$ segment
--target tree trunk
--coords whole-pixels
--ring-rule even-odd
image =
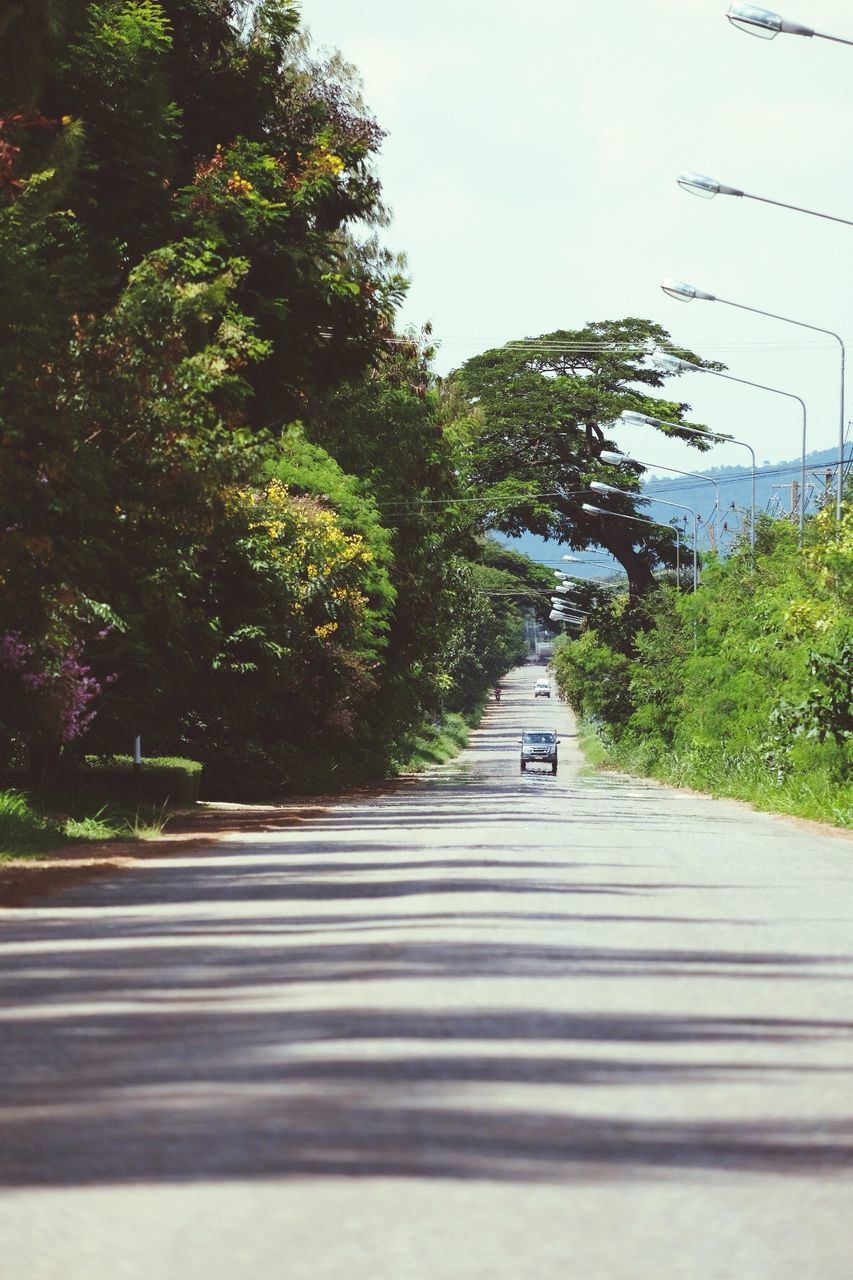
[[[657,583],[652,570],[643,556],[621,541],[602,539],[602,544],[608,551],[622,566],[628,579],[629,593],[632,598],[640,598],[656,588]]]
[[[33,787],[46,787],[51,785],[58,775],[61,761],[61,746],[57,743],[47,742],[41,738],[28,740],[27,747],[29,767],[28,771]]]

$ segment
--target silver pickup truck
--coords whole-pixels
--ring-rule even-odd
[[[559,740],[555,730],[547,729],[526,729],[522,731],[520,768],[522,772],[526,772],[527,764],[545,764],[550,766],[552,775],[556,775],[558,766],[558,749]]]

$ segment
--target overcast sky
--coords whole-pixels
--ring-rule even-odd
[[[809,405],[809,449],[833,446],[838,439],[840,352],[834,340],[716,303],[671,301],[658,288],[663,276],[677,277],[724,298],[837,331],[853,340],[853,293],[849,269],[853,228],[723,195],[707,202],[682,193],[673,180],[681,169],[694,169],[749,192],[853,219],[850,152],[853,135],[853,48],[787,35],[768,42],[739,33],[724,19],[729,0],[434,0],[302,0],[303,18],[318,45],[339,48],[362,72],[368,105],[388,133],[377,168],[395,218],[385,240],[407,253],[413,282],[403,319],[433,322],[441,349],[437,366],[443,373],[480,351],[515,338],[631,315],[650,318],[666,327],[677,341],[726,362],[734,375],[796,393]],[[797,403],[695,373],[668,383],[672,394],[692,403],[694,419],[748,438],[762,461],[799,456],[802,418]],[[727,445],[700,461],[680,444],[623,429],[618,440],[644,461],[682,466],[744,463],[745,451]],[[853,40],[851,0],[791,0],[784,17]]]

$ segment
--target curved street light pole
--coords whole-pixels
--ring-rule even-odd
[[[799,545],[803,546],[804,530],[804,508],[806,484],[807,416],[807,407],[801,397],[774,387],[741,378],[716,370],[708,369],[677,357],[666,354],[659,357],[659,363],[672,371],[691,371],[706,372],[733,382],[774,393],[797,401],[801,407],[802,416],[801,467],[799,514]]]
[[[785,20],[778,13],[747,3],[731,3],[726,16],[731,24],[740,30],[763,39],[774,39],[779,33],[793,34],[809,38],[814,37],[853,47],[853,41],[821,32],[801,24]]]
[[[698,516],[696,511],[689,506],[658,498],[649,499],[661,505],[666,505],[679,510],[687,511],[693,517],[693,592],[697,590],[699,578],[698,569]],[[589,486],[594,492],[632,498],[636,498],[635,494],[601,482],[592,481]],[[616,514],[609,511],[605,514]],[[587,509],[584,504],[583,509]],[[660,523],[654,521],[650,523]]]
[[[620,416],[620,420],[630,425],[638,423],[672,428],[719,443],[730,443],[748,449],[751,459],[751,505],[750,548],[754,552],[755,542],[756,488],[756,476],[757,466],[754,448],[746,442],[727,435],[707,431],[680,423],[674,423],[637,411],[625,410]]]
[[[584,502],[581,509],[589,513],[604,516],[611,516],[648,524],[656,527],[668,529],[675,527],[678,548],[680,544],[678,540],[679,532],[677,526],[666,525],[661,522],[633,515],[605,510]],[[693,631],[694,654],[697,648],[697,621],[694,613]],[[694,593],[696,590],[696,579],[695,556],[694,557]],[[694,540],[694,553],[695,551],[695,538]]]
[[[659,464],[651,464],[620,452],[604,450],[598,455],[600,460],[613,465],[619,465],[624,462],[634,463],[643,467],[651,467],[678,475],[693,478],[713,485],[715,489],[715,511],[719,517],[721,511],[719,483],[710,476],[686,471]],[[648,495],[653,502],[658,500],[652,495]],[[706,527],[711,521],[705,521]]]
[[[719,302],[750,313],[771,318],[832,337],[838,342],[841,353],[841,363],[838,473],[836,479],[836,517],[840,522],[842,511],[845,451],[845,393],[846,347],[839,333],[785,316],[737,303],[697,289],[693,286],[683,282],[667,279],[662,282],[661,288],[669,296],[681,301],[690,301],[697,299]]]
[[[567,562],[583,565],[606,568],[612,571],[616,569],[618,562],[615,564],[596,560],[582,559],[572,555],[567,554],[562,556],[562,559]]]
[[[827,214],[823,212],[766,197],[724,184],[709,176],[686,170],[680,173],[676,179],[677,184],[684,190],[701,198],[710,199],[720,194],[743,198],[775,206],[853,227],[853,220]]]

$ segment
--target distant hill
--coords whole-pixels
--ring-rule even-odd
[[[777,516],[791,511],[791,487],[793,481],[800,482],[801,458],[785,462],[765,463],[757,468],[756,496],[756,510]],[[715,496],[713,486],[699,479],[674,476],[670,478],[656,478],[643,486],[646,494],[683,502],[692,507],[704,518],[710,516]],[[751,502],[751,468],[747,466],[713,467],[698,473],[718,482],[721,508],[733,507],[748,510]],[[807,454],[807,512],[815,511],[818,497],[834,484],[834,465],[837,460],[837,450],[829,449]],[[668,519],[666,507],[650,507],[649,512],[656,518]]]
[[[710,468],[696,474],[718,481],[722,521],[729,528],[722,530],[722,547],[738,531],[751,503],[751,467],[730,466]],[[789,461],[759,465],[756,475],[756,510],[777,517],[791,511],[791,484],[800,478],[801,458]],[[656,496],[693,507],[704,523],[712,514],[715,498],[714,486],[698,478],[674,476],[670,479],[656,478],[644,485],[644,492],[651,500]],[[587,567],[565,563],[561,556],[570,549],[532,534],[525,534],[515,539],[497,535],[515,549],[554,569],[561,568],[584,577],[601,576],[602,566]],[[807,454],[807,513],[816,510],[816,497],[826,488],[834,486],[834,465],[837,461],[837,449],[827,449]],[[649,517],[668,524],[678,513],[665,505],[652,503],[645,509]],[[610,557],[604,551],[591,549],[577,554],[580,559],[610,562]],[[703,530],[700,534],[700,546],[708,546],[708,535]],[[613,561],[614,571],[620,567]]]

